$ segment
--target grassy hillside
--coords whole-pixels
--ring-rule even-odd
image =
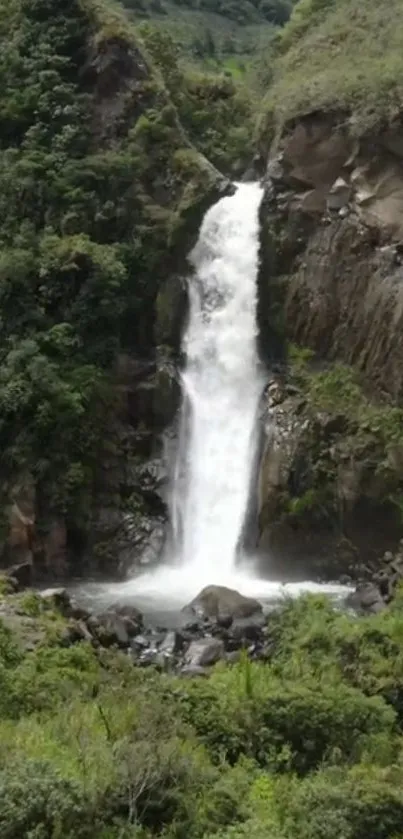
[[[308,111],[321,108],[350,112],[353,130],[360,135],[374,126],[391,120],[398,115],[403,103],[403,7],[400,0],[312,0],[300,0],[278,40],[273,85],[267,95],[264,106],[265,115],[273,113],[277,124]]]

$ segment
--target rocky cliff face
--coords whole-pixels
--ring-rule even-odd
[[[260,339],[269,363],[285,359],[287,342],[311,349],[316,364],[305,381],[290,379],[295,395],[283,394],[275,407],[269,397],[266,445],[259,478],[261,547],[275,558],[297,555],[314,561],[327,556],[331,571],[346,569],[375,557],[382,549],[393,547],[402,529],[399,508],[402,489],[401,448],[403,440],[402,418],[399,409],[403,394],[403,275],[400,246],[403,228],[403,128],[399,122],[373,137],[356,140],[342,115],[314,113],[289,123],[268,165],[266,195],[262,211],[263,256],[260,283]],[[336,384],[324,407],[316,397],[339,361],[358,376],[359,388],[346,404],[344,380]],[[393,413],[395,425],[380,441],[379,428],[371,418],[378,412],[378,424],[386,429]],[[320,388],[312,384],[321,370]]]
[[[287,129],[279,154],[269,163],[268,172],[271,183],[266,201],[265,222],[274,241],[277,262],[273,273],[287,276],[284,286],[285,326],[287,337],[318,351],[322,358],[338,358],[359,368],[378,389],[388,391],[396,400],[402,395],[402,272],[399,246],[403,229],[403,128],[399,125],[370,140],[355,141],[343,127],[342,114],[338,117],[315,114],[298,121]]]

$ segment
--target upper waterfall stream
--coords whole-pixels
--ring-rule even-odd
[[[206,213],[197,244],[189,258],[195,270],[189,282],[189,319],[184,341],[186,364],[182,377],[184,398],[178,458],[173,490],[172,518],[174,533],[173,560],[195,580],[211,582],[229,578],[235,567],[238,547],[246,512],[256,437],[254,433],[258,403],[263,385],[256,349],[256,281],[259,245],[259,207],[263,191],[257,184],[242,184],[233,196],[223,198]]]

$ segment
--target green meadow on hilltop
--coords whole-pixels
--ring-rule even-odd
[[[274,66],[273,83],[267,93],[263,109],[266,120],[272,120],[278,128],[286,121],[312,110],[325,110],[347,116],[354,132],[360,135],[373,128],[379,128],[399,117],[403,99],[403,9],[398,0],[389,3],[360,0],[300,0],[287,24],[278,37]]]

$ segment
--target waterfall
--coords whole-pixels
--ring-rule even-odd
[[[202,223],[198,241],[189,258],[193,269],[189,282],[189,319],[183,342],[185,362],[182,378],[183,403],[179,426],[178,454],[172,471],[171,524],[173,536],[168,554],[160,567],[122,583],[97,586],[92,591],[92,598],[108,603],[121,599],[136,602],[146,613],[157,614],[162,621],[194,597],[207,584],[223,584],[269,602],[277,601],[284,592],[296,596],[303,590],[345,594],[348,590],[341,586],[308,582],[283,585],[256,577],[249,557],[243,568],[238,561],[242,558],[241,541],[256,458],[257,428],[257,408],[264,381],[257,356],[256,339],[257,276],[259,243],[259,208],[263,192],[257,184],[243,184],[238,186],[234,195],[222,199],[208,211]]]
[[[259,207],[263,191],[257,184],[241,184],[233,196],[223,198],[207,212],[202,224],[198,241],[189,258],[194,270],[189,282],[189,320],[183,343],[186,362],[182,376],[183,402],[179,448],[172,495],[173,559],[191,578],[201,583],[227,581],[235,568],[238,547],[247,508],[251,474],[254,458],[256,413],[263,383],[256,348],[256,284],[259,244]]]

